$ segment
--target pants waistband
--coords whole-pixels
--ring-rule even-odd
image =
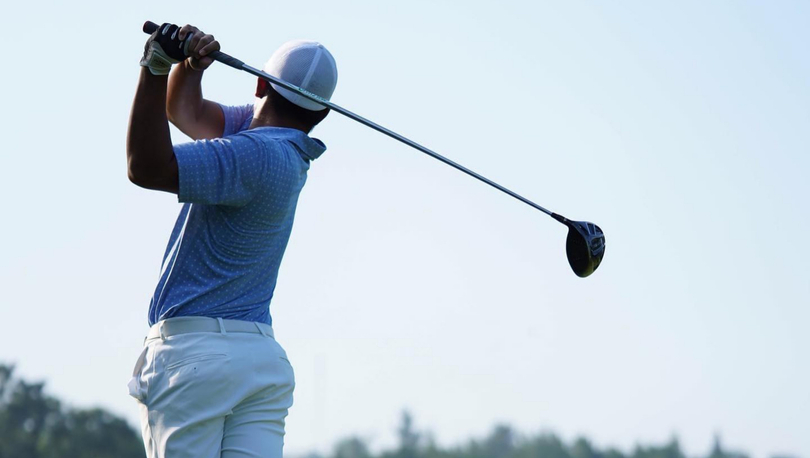
[[[157,338],[165,339],[170,336],[189,333],[209,332],[218,333],[225,335],[229,333],[252,333],[264,335],[264,336],[274,338],[273,328],[270,325],[263,323],[247,321],[205,317],[177,317],[160,321],[152,326],[149,331],[146,338],[147,340]]]

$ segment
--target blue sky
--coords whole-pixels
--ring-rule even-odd
[[[810,62],[807,51],[810,5],[804,2],[693,1],[671,2],[312,2],[305,4],[136,2],[114,6],[101,2],[19,4],[6,35],[26,38],[5,50],[2,125],[6,144],[0,157],[0,183],[5,209],[0,277],[3,283],[0,361],[15,361],[24,376],[47,379],[51,391],[79,405],[103,405],[135,422],[138,410],[124,388],[147,327],[146,311],[178,205],[172,196],[140,190],[126,181],[124,141],[144,38],[139,29],[144,20],[188,22],[214,34],[227,52],[258,68],[283,41],[299,37],[322,41],[335,55],[341,75],[333,101],[444,154],[554,211],[600,224],[608,237],[603,267],[585,281],[570,273],[564,255],[565,229],[544,215],[367,128],[333,114],[313,133],[330,148],[312,167],[271,308],[278,337],[297,369],[296,403],[288,420],[287,451],[324,450],[344,434],[359,433],[378,448],[391,444],[399,410],[406,407],[446,445],[483,433],[499,420],[529,432],[550,428],[568,438],[584,433],[601,446],[629,447],[679,437],[688,454],[706,453],[717,431],[727,444],[763,458],[782,452],[810,458],[809,313],[808,176],[810,169]],[[254,78],[215,64],[203,80],[206,97],[232,104],[251,103]],[[173,129],[175,143],[188,140]]]

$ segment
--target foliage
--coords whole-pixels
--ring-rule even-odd
[[[31,383],[14,378],[14,367],[0,364],[0,458],[143,458],[144,450],[140,437],[123,419],[101,409],[73,409],[63,407],[60,401],[44,393],[44,383]],[[488,436],[451,448],[442,448],[437,446],[429,433],[417,430],[412,415],[406,411],[402,413],[400,424],[397,430],[398,444],[394,449],[374,454],[365,440],[359,437],[350,437],[339,441],[327,457],[313,453],[303,458],[686,458],[676,438],[662,446],[637,446],[629,455],[614,449],[599,450],[584,438],[579,438],[568,444],[552,433],[545,432],[529,436],[521,435],[507,425],[496,425]],[[745,455],[727,451],[721,447],[720,439],[716,436],[714,445],[705,458],[749,458]]]
[[[0,365],[0,458],[143,458],[144,451],[140,436],[123,420],[101,409],[65,409],[58,400],[45,394],[43,383],[30,383],[15,378],[13,366]]]
[[[397,430],[398,444],[396,448],[375,454],[370,454],[368,445],[359,438],[355,437],[339,443],[331,455],[323,456],[312,454],[305,458],[686,458],[677,440],[673,439],[662,446],[637,446],[632,453],[626,454],[614,449],[597,449],[586,438],[578,438],[568,445],[552,433],[545,432],[530,436],[523,436],[507,425],[496,425],[488,436],[481,439],[474,439],[461,446],[447,449],[439,448],[428,433],[417,431],[412,415],[403,411],[400,424]],[[717,437],[713,449],[705,458],[748,458],[746,455],[727,451],[721,447]]]

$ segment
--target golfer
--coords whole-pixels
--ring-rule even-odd
[[[211,53],[221,48],[215,38],[191,26],[162,25],[147,41],[130,119],[127,141],[128,176],[135,185],[176,194],[183,205],[167,246],[148,314],[150,328],[129,384],[130,394],[139,401],[144,441],[148,458],[281,457],[287,412],[293,401],[294,374],[285,352],[275,340],[269,310],[281,261],[292,227],[297,201],[311,163],[325,152],[325,144],[307,135],[330,111],[303,97],[259,79],[253,106],[223,106],[202,98],[201,81],[205,70],[212,64]],[[286,42],[268,61],[263,71],[329,100],[336,86],[337,70],[333,57],[320,43],[305,41]],[[168,121],[196,141],[172,146]]]

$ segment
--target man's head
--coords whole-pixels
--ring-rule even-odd
[[[283,44],[271,57],[263,68],[264,72],[311,92],[327,100],[331,98],[337,83],[337,69],[335,61],[330,52],[321,44],[311,41],[295,40]],[[299,126],[307,132],[325,118],[329,111],[327,108],[297,93],[259,79],[256,92],[255,117],[269,118]]]

